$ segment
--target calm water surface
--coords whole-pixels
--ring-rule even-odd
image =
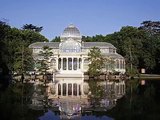
[[[13,84],[8,87],[5,91],[1,91],[0,98],[0,106],[1,120],[58,120],[62,119],[89,120],[114,120],[112,119],[121,120],[130,120],[134,119],[141,120],[149,120],[151,119],[156,120],[160,120],[160,113],[159,115],[160,107],[160,80],[139,80],[133,79],[135,80],[129,80],[125,82],[125,87],[123,85],[119,86],[119,81],[111,82],[106,82],[100,85],[104,87],[106,91],[101,91],[97,94],[101,94],[101,92],[104,92],[102,98],[97,98],[96,91],[94,96],[90,94],[86,88],[84,93],[90,97],[90,99],[87,99],[79,97],[73,101],[73,99],[69,99],[60,97],[60,99],[50,100],[45,101],[45,97],[43,94],[43,87],[37,91],[35,95],[35,87],[33,87],[33,84],[25,84],[23,85],[19,83]],[[36,94],[41,97],[35,98]],[[55,105],[58,111],[54,109]],[[82,112],[76,112],[80,110]],[[79,106],[78,108],[75,106]],[[37,105],[37,107],[34,106]],[[124,89],[125,88],[125,92]]]

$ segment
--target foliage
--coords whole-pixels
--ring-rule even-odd
[[[49,68],[49,57],[53,55],[53,52],[51,51],[52,49],[47,46],[44,46],[42,50],[43,51],[40,51],[38,55],[43,59],[39,59],[38,62],[39,64],[40,62],[40,67],[39,65],[38,70],[45,73],[46,75],[46,73]]]
[[[144,120],[142,119],[148,120],[153,119],[158,120],[160,117],[159,112],[160,108],[159,97],[159,92],[158,93],[156,92],[160,90],[159,89],[160,82],[156,80],[155,81],[151,80],[152,81],[148,80],[146,81],[146,85],[140,85],[140,82],[141,81],[133,79],[135,80],[128,81],[127,84],[126,94],[122,99],[118,100],[116,107],[107,112],[107,115],[109,115],[116,119],[117,120],[125,119],[126,120],[132,120],[137,119]]]
[[[0,64],[0,69],[2,64],[6,64],[10,71],[15,72],[21,73],[25,71],[32,70],[33,68],[33,64],[32,53],[28,46],[32,43],[40,41],[48,41],[47,39],[35,30],[37,27],[38,30],[38,27],[34,26],[36,28],[33,28],[34,30],[28,30],[28,28],[24,27],[25,30],[21,30],[16,28],[11,28],[9,25],[2,21],[0,21]]]
[[[29,24],[25,24],[25,26],[24,24],[22,28],[25,30],[30,30],[36,32],[41,32],[43,28],[42,26],[40,27],[34,26],[36,25]]]
[[[159,54],[160,50],[160,22],[158,21],[143,21],[140,27],[126,26],[121,28],[120,31],[116,32],[112,33],[114,34],[109,34],[105,36],[100,35],[92,36],[94,37],[84,36],[83,35],[82,40],[86,42],[93,42],[97,41],[102,42],[108,42],[113,44],[117,49],[117,53],[121,54],[125,58],[127,73],[132,74],[136,74],[141,68],[145,68],[147,73],[160,73],[160,58]]]
[[[104,66],[104,58],[101,53],[100,49],[96,47],[93,47],[88,54],[89,58],[88,58],[90,62],[88,72],[90,77],[91,75],[93,77],[94,76],[98,76],[99,75],[101,71]]]
[[[103,86],[102,86],[96,81],[91,80],[88,82],[89,86],[89,90],[91,94],[88,96],[90,99],[92,104],[95,105],[99,105],[100,103],[100,101],[103,97],[104,99],[105,94],[105,90]]]
[[[50,41],[53,42],[60,42],[60,37],[58,36],[59,37],[56,36],[55,38]]]

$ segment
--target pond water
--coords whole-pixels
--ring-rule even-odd
[[[64,120],[70,119],[75,120],[97,120],[130,119],[151,119],[160,120],[159,110],[160,112],[160,80],[142,80],[134,79],[132,80],[112,80],[95,82],[84,82],[76,85],[73,83],[67,83],[66,86],[62,83],[58,84],[53,82],[48,84],[45,87],[43,84],[35,83],[23,83],[25,84],[17,83],[11,84],[5,91],[1,91],[0,98],[0,111],[1,115],[0,119],[3,120]]]

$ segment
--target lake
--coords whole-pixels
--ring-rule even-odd
[[[87,120],[91,119],[92,120],[100,120],[127,119],[153,119],[157,120],[160,119],[159,111],[160,111],[160,80],[142,80],[134,79],[132,80],[113,80],[93,82],[88,82],[86,81],[79,87],[73,83],[68,83],[66,86],[61,83],[62,86],[56,87],[55,83],[51,83],[46,86],[35,83],[23,83],[25,84],[18,83],[14,83],[9,86],[5,91],[1,91],[0,98],[0,106],[1,120],[50,120],[54,119],[57,120],[64,119]],[[52,86],[50,88],[47,86]],[[45,91],[47,87],[47,92]]]

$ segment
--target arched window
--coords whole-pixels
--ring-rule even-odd
[[[73,61],[73,69],[76,70],[77,70],[77,58],[74,58]]]
[[[120,60],[120,69],[122,69],[123,64],[123,60]]]
[[[81,69],[81,64],[82,60],[83,59],[79,58],[79,69]]]
[[[116,60],[116,68],[119,69],[119,60]]]
[[[73,85],[73,95],[76,96],[77,96],[77,84],[75,82]]]
[[[68,58],[68,70],[72,70],[72,58]]]
[[[60,71],[61,67],[61,58],[59,58],[58,61],[58,68]]]
[[[58,84],[58,95],[61,95],[61,84]]]
[[[72,84],[69,83],[68,86],[68,95],[72,95]]]
[[[67,65],[66,67],[67,63],[67,59],[65,58],[63,58],[63,70],[66,70]]]
[[[66,83],[63,83],[63,96],[66,96]]]

